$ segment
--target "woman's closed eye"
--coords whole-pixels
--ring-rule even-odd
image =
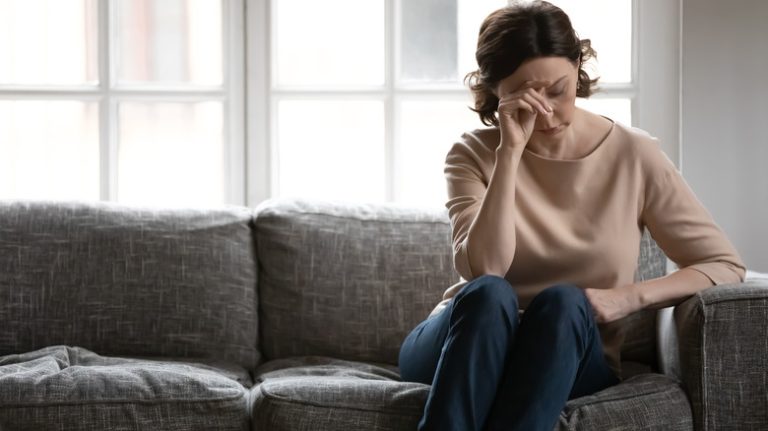
[[[564,88],[562,87],[560,88],[555,90],[547,93],[551,97],[556,97],[562,95],[564,92]]]

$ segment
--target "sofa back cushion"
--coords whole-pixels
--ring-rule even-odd
[[[419,210],[393,204],[362,204],[302,199],[278,198],[262,202],[256,209],[256,231],[259,266],[259,292],[262,353],[268,360],[299,355],[320,355],[346,359],[397,364],[399,348],[403,338],[418,321],[426,317],[447,287],[457,281],[450,253],[451,248],[446,229],[447,214],[438,210]]]
[[[623,324],[625,332],[625,337],[621,352],[621,361],[632,361],[642,363],[652,367],[654,371],[658,371],[657,356],[657,322],[656,318],[658,311],[653,309],[645,309],[632,314],[624,318]],[[635,282],[644,281],[664,276],[667,272],[667,257],[652,237],[646,227],[641,238],[638,263],[634,278]]]
[[[251,368],[258,363],[255,252],[251,234],[252,210],[237,207],[169,209],[135,207],[102,202],[0,201],[0,345],[0,355],[30,351],[50,345],[64,344],[83,347],[103,355],[158,356],[191,358],[217,358]]]
[[[449,218],[446,210],[410,207],[394,204],[363,204],[277,197],[263,202],[256,209],[256,232],[259,266],[259,292],[262,353],[267,360],[300,355],[319,355],[397,365],[399,348],[404,338],[439,302],[445,289],[460,280],[453,268]],[[655,310],[633,314],[626,322],[627,337],[623,351],[627,359],[653,365],[655,361]],[[663,256],[646,231],[641,243],[640,267],[635,278],[639,280],[658,277],[664,273]]]

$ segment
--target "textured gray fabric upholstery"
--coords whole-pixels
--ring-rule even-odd
[[[253,406],[252,430],[288,431],[311,430],[414,430],[422,413],[429,386],[418,383],[400,381],[397,368],[387,364],[375,363],[370,364],[318,356],[308,356],[274,360],[263,364],[255,373],[255,384],[252,390]]]
[[[626,335],[621,354],[622,362],[631,361],[648,365],[650,370],[658,371],[656,345],[656,310],[642,310],[624,318],[624,324]],[[635,274],[634,281],[641,281],[649,280],[664,276],[666,272],[666,256],[653,239],[646,228],[641,238],[637,270]],[[623,369],[626,365],[622,364],[622,375],[628,375]]]
[[[0,430],[140,429],[397,430],[415,429],[430,386],[400,380],[397,360],[400,344],[409,331],[428,315],[446,288],[460,279],[452,267],[448,212],[388,204],[360,204],[300,199],[271,199],[252,209],[238,207],[167,209],[96,203],[0,201],[0,356],[0,410]],[[626,338],[622,353],[623,382],[593,395],[569,401],[555,430],[690,430],[695,420],[701,429],[768,429],[765,410],[768,286],[753,282],[704,290],[674,310],[680,338],[681,383],[677,378],[657,373],[655,310],[632,314],[625,320]],[[665,257],[646,230],[641,242],[636,281],[665,275]]]
[[[270,360],[256,371],[256,384],[252,390],[254,399],[253,430],[292,431],[328,429],[393,430],[414,430],[420,418],[430,385],[400,381],[399,374],[386,364],[372,364],[315,356]],[[593,395],[569,401],[555,430],[569,431],[618,430],[692,430],[692,420],[687,397],[676,381],[663,375],[646,373],[632,377],[615,386]]]
[[[446,212],[400,208],[393,205],[344,204],[329,201],[272,199],[256,208],[256,237],[259,265],[259,291],[262,352],[267,359],[313,355],[396,364],[400,345],[407,332],[428,315],[446,288],[459,278],[453,271]]]
[[[676,307],[674,314],[678,335],[680,365],[684,387],[690,398],[697,430],[768,430],[768,281],[748,280],[744,283],[720,285],[703,290]]]
[[[51,345],[62,344],[81,346],[105,355],[168,356],[195,358],[217,358],[251,368],[258,362],[254,248],[250,234],[252,214],[247,208],[175,209],[141,208],[102,202],[84,203],[72,202],[0,201],[0,299],[0,355],[28,351]]]
[[[562,431],[627,430],[637,431],[642,430],[673,431],[694,430],[688,398],[677,381],[661,374],[645,373],[628,378],[617,385],[596,393],[592,395],[570,400],[561,414],[559,425],[554,429]]]
[[[240,383],[210,367],[174,362],[102,357],[84,349],[61,346],[53,346],[23,354],[0,357],[0,430],[99,430],[142,429],[165,430],[248,430],[249,417],[245,408],[248,400],[248,392]]]

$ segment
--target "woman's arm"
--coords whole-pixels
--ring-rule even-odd
[[[723,231],[715,222],[712,216],[695,195],[679,171],[654,140],[638,142],[639,157],[645,174],[641,219],[658,245],[680,269],[660,278],[609,289],[587,289],[587,295],[593,303],[598,320],[611,321],[643,308],[655,309],[678,304],[695,293],[714,285],[743,282],[746,268],[740,256]]]
[[[477,215],[469,228],[466,240],[466,248],[472,275],[492,274],[504,277],[513,260],[516,248],[515,216],[515,193],[517,173],[522,155],[522,151],[516,151],[501,144],[496,150],[496,161],[488,187]]]
[[[714,283],[703,273],[691,268],[682,268],[665,276],[658,278],[636,283],[633,286],[636,292],[641,309],[657,309],[677,305],[699,291],[714,285]]]
[[[679,304],[697,292],[714,285],[712,281],[704,274],[692,268],[683,268],[665,276],[632,284],[624,287],[608,289],[590,288],[585,289],[585,294],[588,298],[593,308],[597,322],[605,323],[620,319],[641,309],[657,309]]]
[[[494,166],[486,189],[475,168],[463,160],[459,151],[451,151],[447,157],[445,173],[447,177],[449,200],[447,204],[452,222],[452,233],[454,252],[454,264],[457,270],[467,281],[484,274],[491,274],[504,277],[513,260],[516,248],[515,219],[515,193],[517,174],[524,149],[530,140],[537,115],[550,115],[553,109],[537,90],[543,83],[530,81],[517,90],[501,96],[498,107],[500,141],[495,150]]]

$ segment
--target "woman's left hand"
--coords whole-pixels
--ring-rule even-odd
[[[585,288],[585,294],[589,301],[595,314],[595,320],[599,323],[608,323],[620,319],[641,309],[640,299],[635,286],[624,286],[620,288],[610,288],[606,289],[594,288]]]

